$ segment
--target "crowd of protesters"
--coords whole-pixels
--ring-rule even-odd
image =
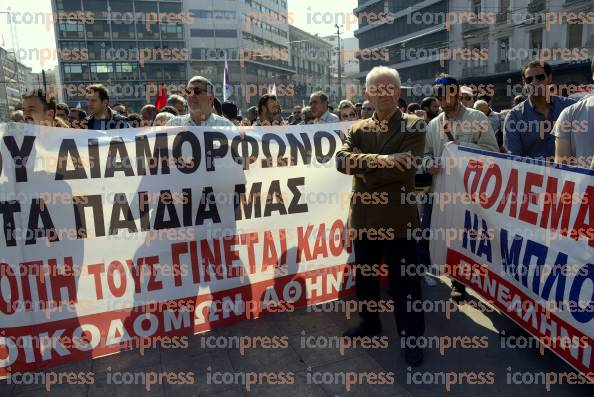
[[[109,91],[101,84],[88,85],[86,92],[86,109],[70,108],[66,103],[58,103],[39,89],[22,97],[22,109],[12,113],[10,121],[31,123],[55,127],[100,130],[172,125],[207,126],[266,126],[315,124],[362,120],[373,117],[375,109],[369,100],[359,103],[341,99],[335,111],[327,94],[321,91],[312,93],[308,106],[295,106],[288,118],[283,118],[283,113],[277,97],[268,93],[260,97],[257,105],[242,112],[233,101],[222,102],[213,94],[214,84],[204,77],[196,76],[189,81],[184,95],[173,94],[167,98],[166,106],[160,109],[151,104],[144,105],[136,114],[121,103],[110,104]],[[497,112],[492,109],[490,96],[477,97],[471,87],[460,84],[457,97],[463,110],[462,115],[476,121],[476,113],[467,111],[473,108],[487,117],[497,142],[498,150],[520,156],[550,160],[555,158],[556,141],[561,146],[558,155],[567,156],[590,147],[589,141],[584,145],[576,145],[567,135],[552,129],[565,108],[575,104],[575,100],[550,94],[547,89],[553,82],[552,67],[545,62],[532,61],[521,70],[523,85],[533,88],[527,98],[521,95],[510,99],[510,108]],[[397,106],[402,113],[415,115],[429,122],[441,115],[447,116],[449,104],[441,101],[438,92],[417,103],[408,104],[400,97]],[[584,100],[579,109],[587,109],[591,101]],[[587,116],[584,110],[571,115]],[[474,135],[485,139],[484,134],[474,131]],[[564,124],[570,121],[563,117]],[[585,164],[581,160],[575,164]]]
[[[353,176],[353,191],[358,195],[369,193],[386,192],[390,198],[424,189],[428,193],[433,189],[433,176],[443,172],[442,154],[448,144],[454,144],[490,152],[502,152],[525,158],[521,161],[554,162],[591,167],[594,145],[590,121],[594,122],[594,95],[579,101],[552,95],[553,76],[551,67],[546,62],[534,61],[527,64],[521,71],[526,97],[512,99],[513,109],[496,112],[491,108],[490,98],[476,98],[473,88],[462,85],[455,77],[445,74],[438,76],[433,83],[433,95],[418,103],[407,104],[400,96],[400,76],[396,70],[380,66],[371,70],[366,79],[366,96],[369,101],[361,105],[375,108],[372,116],[357,123],[351,128],[342,147],[336,154],[337,170]],[[428,198],[417,218],[417,203],[406,200],[390,200],[383,206],[364,205],[356,200],[351,202],[349,226],[358,230],[375,230],[393,228],[396,234],[394,239],[387,241],[375,238],[367,232],[354,239],[356,264],[358,268],[383,262],[388,264],[390,288],[396,304],[395,316],[398,332],[409,340],[424,335],[425,325],[423,314],[403,307],[402,301],[421,301],[420,273],[401,271],[397,269],[421,266],[426,269],[431,269],[428,232],[431,228],[432,194]],[[360,323],[345,332],[344,336],[359,337],[379,334],[383,328],[378,314],[362,307]],[[363,301],[376,301],[380,299],[380,281],[357,270],[355,283],[358,300]],[[411,366],[418,366],[423,360],[423,348],[413,344],[404,349],[405,360]],[[469,297],[464,285],[454,278],[450,295],[453,302],[462,303]],[[402,232],[421,226],[423,237],[415,241]],[[384,134],[376,134],[378,125],[388,127]],[[381,92],[388,92],[369,96],[370,91]],[[594,59],[590,69],[594,79]],[[436,281],[428,274],[424,279]]]
[[[22,110],[12,113],[12,121],[56,127],[104,130],[153,126],[207,126],[212,127],[302,125],[345,122],[354,122],[342,148],[336,154],[338,171],[353,175],[353,189],[358,192],[373,191],[380,185],[392,194],[423,188],[430,192],[433,185],[433,177],[443,171],[440,159],[446,146],[453,143],[486,151],[507,153],[524,158],[590,168],[594,167],[594,127],[594,94],[579,101],[550,94],[554,73],[547,62],[531,61],[520,71],[526,95],[510,98],[510,108],[497,112],[492,109],[490,97],[478,97],[472,88],[461,84],[455,77],[445,74],[438,76],[432,84],[433,94],[418,103],[407,104],[400,96],[400,77],[396,70],[382,66],[374,68],[366,78],[365,102],[359,103],[341,99],[335,112],[328,95],[322,91],[312,92],[308,106],[295,106],[288,118],[284,118],[277,96],[266,94],[259,98],[258,105],[241,112],[233,102],[216,99],[213,82],[201,76],[192,77],[187,85],[185,95],[171,95],[160,110],[150,103],[142,107],[139,113],[133,113],[121,103],[111,105],[108,90],[101,84],[89,85],[86,92],[87,109],[71,108],[47,97],[41,89],[23,97]],[[377,263],[383,258],[391,266],[415,263],[431,266],[427,240],[415,241],[404,238],[405,225],[417,225],[425,230],[431,227],[432,202],[430,196],[419,217],[413,204],[390,201],[390,207],[362,207],[352,202],[349,224],[364,228],[395,227],[399,234],[391,243],[362,238],[355,240],[356,264]],[[423,314],[411,313],[401,306],[395,312],[398,328],[413,336],[423,335],[424,330]],[[362,310],[362,323],[344,334],[350,336],[372,335],[382,331],[378,315]],[[405,296],[420,299],[420,278],[406,277],[391,287],[401,305]],[[360,300],[379,300],[379,282],[357,274],[356,288]],[[463,285],[454,280],[450,298],[458,303],[466,299],[467,293]],[[418,365],[423,358],[423,352],[413,348],[406,351],[406,360],[411,365]],[[371,162],[382,164],[395,172],[369,172]],[[390,284],[399,278],[390,274]],[[392,90],[376,90],[378,85]],[[421,161],[410,162],[414,156]],[[594,59],[591,70],[594,79]],[[383,131],[388,133],[377,134],[373,131]]]

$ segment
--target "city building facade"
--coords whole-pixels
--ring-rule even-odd
[[[154,103],[160,84],[164,83],[169,93],[179,92],[187,82],[189,67],[189,52],[186,46],[185,33],[189,17],[183,13],[184,5],[181,0],[158,1],[154,0],[52,0],[53,12],[66,16],[55,24],[55,35],[59,58],[59,75],[57,80],[61,83],[55,90],[63,92],[64,100],[72,107],[80,102],[84,109],[86,103],[84,87],[91,82],[103,83],[109,88],[112,103],[120,102],[137,112],[144,103]]]
[[[287,0],[219,0],[215,2],[208,0],[184,1],[184,10],[193,18],[187,33],[191,59],[191,75],[204,75],[216,84],[216,96],[223,98],[223,85],[224,60],[226,54],[233,93],[231,99],[242,109],[256,105],[259,97],[272,91],[272,85],[276,82],[276,92],[283,110],[289,108],[294,100],[293,76],[295,71],[290,64],[288,9]]]
[[[446,18],[449,8],[447,0],[359,0],[358,7],[353,10],[359,21],[359,28],[353,33],[359,41],[360,53],[360,71],[357,77],[363,82],[366,75],[374,66],[383,65],[395,68],[399,71],[403,87],[417,86],[414,89],[403,89],[402,96],[408,100],[419,100],[429,94],[429,84],[439,72],[449,72],[449,60],[439,58],[443,50],[449,47],[449,39],[446,27]]]
[[[350,100],[362,100],[362,87],[358,78],[359,70],[359,60],[360,56],[359,41],[356,37],[349,37],[345,38],[341,36],[340,41],[341,83],[342,87],[343,97]],[[334,46],[334,54],[331,59],[332,71],[332,76],[335,84],[333,84],[333,91],[338,91],[338,58],[339,44],[337,35],[330,35],[323,38]]]
[[[452,0],[451,5],[457,9],[466,9],[483,16],[477,23],[452,24],[450,33],[452,49],[470,49],[463,57],[451,62],[451,70],[454,75],[462,77],[463,82],[474,88],[477,96],[485,95],[492,97],[492,107],[497,110],[511,107],[510,99],[521,94],[521,68],[531,60],[544,60],[552,66],[554,81],[558,84],[567,85],[567,90],[563,89],[559,90],[561,95],[571,95],[573,89],[581,90],[592,83],[590,67],[594,46],[594,28],[593,24],[569,23],[558,16],[564,14],[586,15],[594,11],[594,2],[583,0],[499,0],[495,1],[479,0]],[[547,13],[550,17],[547,25]]]
[[[290,38],[290,63],[295,72],[294,79],[295,90],[292,106],[299,105],[308,105],[311,93],[320,90],[325,91],[331,98],[331,102],[336,100],[331,73],[331,61],[333,57],[333,46],[322,38],[308,33],[292,25],[289,26]]]
[[[0,47],[0,121],[8,120],[11,112],[20,108],[22,95],[34,87],[32,77],[32,69],[18,61],[14,53],[4,48]]]

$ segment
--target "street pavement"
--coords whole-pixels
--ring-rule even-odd
[[[551,395],[557,397],[590,397],[594,395],[594,386],[559,384],[546,385],[539,382],[543,373],[573,372],[572,368],[550,351],[541,354],[538,348],[512,349],[501,346],[500,332],[516,336],[527,342],[526,335],[509,320],[495,312],[481,312],[468,305],[463,305],[447,319],[443,311],[426,313],[426,337],[474,337],[475,348],[450,348],[443,351],[435,347],[426,349],[424,362],[417,368],[409,368],[402,357],[401,340],[397,335],[393,313],[382,313],[383,335],[388,337],[375,348],[346,348],[343,353],[337,348],[323,348],[324,338],[317,338],[318,347],[310,348],[303,341],[310,336],[338,336],[346,328],[356,324],[357,318],[347,319],[343,312],[319,312],[302,308],[290,313],[278,313],[220,328],[208,333],[189,337],[187,348],[179,349],[154,348],[141,352],[137,350],[52,368],[53,372],[93,372],[92,384],[54,385],[48,392],[43,384],[18,385],[0,381],[0,396],[54,396],[87,397],[104,396],[114,397],[135,396],[269,396],[280,397],[303,396],[411,396],[426,397],[453,396],[476,397]],[[247,349],[242,353],[239,348],[210,348],[203,345],[204,337],[215,336],[217,341],[228,341],[235,336],[275,336],[288,343],[278,343],[275,348],[261,348]],[[187,372],[194,373],[193,384],[174,384],[168,381],[148,387],[142,383],[143,375],[164,372],[177,374],[176,381],[188,381]],[[424,286],[424,299],[428,301],[447,301],[449,296],[449,281],[443,277],[437,287]],[[277,375],[254,385],[237,384],[234,380],[241,379],[241,373]],[[370,374],[359,383],[347,387],[343,381],[345,373]],[[131,384],[118,384],[123,373],[130,379],[137,377]],[[445,382],[446,375],[454,384]],[[473,302],[479,302],[475,295]]]

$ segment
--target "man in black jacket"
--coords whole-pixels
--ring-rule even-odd
[[[86,120],[88,129],[95,130],[105,130],[130,128],[126,118],[122,115],[116,112],[109,107],[109,94],[105,86],[98,84],[87,86],[86,96],[88,104],[88,108],[90,115]]]

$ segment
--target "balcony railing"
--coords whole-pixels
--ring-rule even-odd
[[[465,33],[472,31],[483,29],[488,29],[489,25],[488,23],[469,23],[467,22],[462,24],[462,32]]]
[[[531,0],[529,4],[528,5],[527,9],[529,13],[535,13],[540,12],[545,10],[546,4],[546,0]]]
[[[484,76],[487,75],[488,68],[487,65],[479,65],[481,66],[476,66],[464,67],[463,70],[463,76],[466,77]]]
[[[508,62],[500,62],[495,65],[495,71],[496,73],[500,73],[509,72],[510,70],[510,63]]]
[[[509,12],[505,11],[506,12],[501,12],[496,15],[496,23],[509,23]]]

